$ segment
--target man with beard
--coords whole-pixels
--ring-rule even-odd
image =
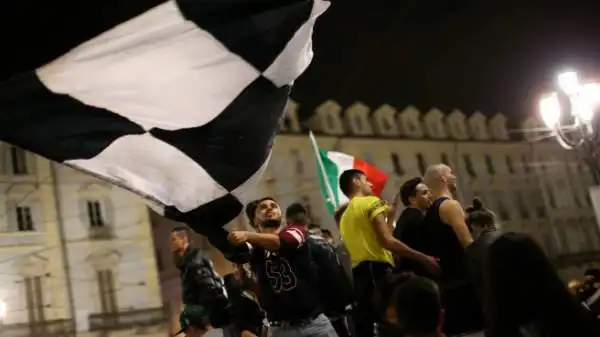
[[[433,202],[426,214],[422,228],[423,237],[423,250],[427,253],[438,257],[442,273],[438,280],[442,294],[442,299],[446,313],[445,332],[449,335],[465,333],[482,329],[482,312],[471,276],[469,267],[464,248],[470,245],[473,241],[471,234],[465,221],[465,214],[459,202],[454,199],[457,191],[456,178],[449,166],[441,164],[428,167],[424,177],[424,182],[432,190]]]
[[[181,288],[183,304],[190,312],[203,312],[208,318],[208,324],[216,328],[222,328],[230,323],[229,304],[224,284],[222,279],[215,270],[212,261],[202,250],[192,247],[192,241],[188,227],[174,227],[171,233],[171,248],[175,258],[175,263],[181,273]]]
[[[372,195],[372,185],[362,171],[353,169],[342,172],[340,179],[340,187],[342,191],[350,200],[346,209],[341,217],[340,226],[341,235],[351,258],[356,305],[354,312],[354,320],[357,337],[369,337],[374,335],[374,324],[382,319],[383,313],[378,313],[374,300],[377,296],[378,286],[387,273],[391,272],[394,265],[393,253],[405,258],[416,260],[433,273],[437,272],[438,266],[435,259],[411,248],[394,237],[388,219],[390,211],[387,203],[376,196]]]
[[[249,262],[252,270],[257,277],[259,288],[259,299],[261,306],[266,313],[271,326],[272,336],[277,337],[338,337],[327,317],[323,313],[318,301],[317,286],[317,277],[313,268],[309,246],[306,242],[308,234],[305,227],[291,224],[282,227],[281,218],[281,209],[275,200],[268,196],[248,205],[246,212],[252,218],[251,222],[258,232],[238,231],[232,231],[229,236],[229,240],[235,245],[248,245],[251,254],[245,258],[228,256],[233,262],[240,263]]]
[[[405,182],[400,189],[400,199],[406,208],[402,212],[396,222],[396,227],[394,230],[394,237],[416,250],[421,250],[422,246],[420,230],[427,210],[431,204],[431,191],[423,182],[422,177],[415,177]],[[429,275],[421,264],[412,260],[405,260],[398,263],[397,269],[402,272],[413,272],[419,275]]]

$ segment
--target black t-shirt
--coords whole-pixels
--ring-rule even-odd
[[[259,247],[253,249],[250,263],[253,271],[258,278],[259,290],[259,300],[262,307],[270,321],[290,321],[311,318],[321,312],[318,302],[317,279],[313,266],[309,246],[306,242],[306,230],[298,226],[289,226],[280,233],[282,240],[282,246],[280,250],[275,252]]]
[[[403,210],[396,222],[396,227],[394,230],[394,237],[415,250],[420,251],[424,250],[423,246],[421,229],[425,216],[421,210],[415,208],[409,207]],[[419,275],[426,276],[430,275],[420,262],[410,259],[401,259],[397,258],[397,270],[403,272],[413,272]]]

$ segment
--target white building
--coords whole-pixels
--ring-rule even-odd
[[[0,144],[0,263],[0,299],[7,307],[0,327],[2,335],[7,337],[44,336],[95,336],[99,333],[106,336],[163,336],[167,334],[166,317],[161,298],[148,211],[141,199],[128,192],[63,166],[57,165],[7,144]]]
[[[535,131],[525,133],[525,139],[510,138],[506,118],[500,113],[489,119],[477,111],[467,115],[457,109],[443,114],[438,108],[423,112],[411,106],[398,110],[388,105],[371,108],[360,102],[344,107],[330,99],[317,107],[309,124],[312,130],[317,133],[320,146],[348,153],[373,163],[378,167],[389,173],[390,178],[383,196],[391,200],[404,180],[421,175],[427,165],[444,162],[453,167],[458,176],[461,199],[467,205],[475,195],[497,213],[504,229],[529,233],[534,236],[556,263],[564,277],[580,276],[583,269],[600,260],[600,243],[599,230],[588,191],[595,184],[589,170],[576,153],[563,150],[553,138],[543,137],[538,133],[541,124],[533,119],[527,119],[521,128]],[[277,137],[271,163],[265,177],[261,192],[276,198],[285,205],[300,200],[310,206],[314,217],[325,226],[335,230],[331,217],[327,214],[316,178],[314,155],[307,136],[298,119],[299,103],[290,102],[287,115],[282,122],[282,133]]]

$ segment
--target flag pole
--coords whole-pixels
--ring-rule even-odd
[[[321,158],[318,145],[313,133],[309,130],[309,137],[314,150],[317,162],[322,174],[324,183],[329,197],[329,201],[333,207],[334,211],[338,208],[337,201],[335,199],[335,195],[331,186],[328,179],[323,162]]]

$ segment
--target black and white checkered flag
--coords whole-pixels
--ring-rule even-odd
[[[170,0],[84,43],[45,66],[0,83],[0,139],[56,161],[78,168],[125,187],[156,202],[168,217],[188,222],[197,232],[206,233],[204,227],[221,227],[235,218],[253,196],[254,190],[268,162],[271,146],[293,82],[308,66],[312,58],[311,38],[315,21],[328,7],[329,0]]]

